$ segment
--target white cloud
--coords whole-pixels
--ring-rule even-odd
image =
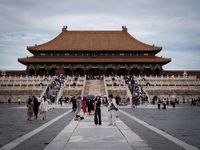
[[[167,57],[172,59],[172,62],[164,66],[164,69],[171,70],[169,69],[176,70],[187,70],[189,68],[191,70],[199,70],[200,66],[200,51],[196,52],[197,53],[192,53],[188,50],[189,51],[178,51],[168,50],[164,50],[158,55],[160,56]]]

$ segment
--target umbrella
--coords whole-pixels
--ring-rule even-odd
[[[94,99],[95,97],[95,95],[91,94],[89,95],[88,96],[87,94],[86,99]]]

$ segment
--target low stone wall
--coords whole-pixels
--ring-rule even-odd
[[[69,90],[64,90],[63,93],[63,97],[74,96],[80,96],[81,94],[82,89],[81,91],[81,89],[75,90],[77,89],[69,89],[71,90],[67,89]]]
[[[7,103],[9,98],[11,98],[11,101],[12,103],[16,103],[19,97],[21,100],[21,102],[26,102],[29,96],[33,96],[33,95],[37,97],[40,96],[41,92],[42,94],[42,90],[25,90],[19,89],[21,90],[0,90],[0,103]]]

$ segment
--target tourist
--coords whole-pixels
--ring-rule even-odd
[[[30,120],[32,119],[33,113],[33,106],[34,108],[33,103],[33,99],[29,96],[28,100],[27,101],[27,120],[31,121]]]
[[[116,99],[116,103],[118,106],[121,101],[121,98],[118,94],[115,98]]]
[[[20,106],[21,101],[20,97],[18,97],[17,101]]]
[[[77,108],[77,102],[75,97],[74,95],[71,99],[72,105],[72,110],[75,112]]]
[[[83,97],[82,104],[81,102],[82,106],[83,114],[84,114],[84,116],[87,111],[87,102],[86,97]]]
[[[169,105],[169,98],[167,97],[166,101],[166,105]]]
[[[101,125],[101,101],[100,96],[96,96],[94,103],[95,112],[94,117],[94,122],[96,126],[98,124]]]
[[[77,107],[78,113],[81,109],[81,96],[77,96]]]
[[[33,104],[34,118],[37,119],[38,118],[38,114],[39,106],[40,105],[37,98],[35,96],[31,97],[33,98]]]
[[[157,102],[158,109],[160,109],[161,103],[161,101],[159,97],[158,99],[158,104]]]
[[[185,103],[185,97],[183,95],[183,101],[182,99],[184,105]]]
[[[149,102],[149,99],[147,94],[145,92],[144,94],[144,100],[145,106],[147,106]]]
[[[43,114],[43,120],[45,120],[47,116],[48,107],[48,103],[46,98],[45,96],[41,104],[40,105],[40,114]]]
[[[197,100],[194,98],[192,98],[191,102],[191,106],[196,106],[197,104]]]
[[[157,102],[158,97],[156,96],[154,96],[152,100],[152,104],[155,105],[156,100]]]
[[[197,106],[200,106],[200,97],[198,97],[197,100]]]
[[[175,99],[171,101],[172,107],[175,108],[176,103]]]
[[[109,127],[111,125],[115,126],[116,124],[116,111],[118,110],[115,98],[114,99],[112,94],[109,95],[108,106],[108,113]]]
[[[132,101],[131,105],[133,109],[137,107],[135,107],[136,102],[135,97],[132,97],[132,99],[131,103]]]
[[[11,104],[11,97],[8,98],[8,103]]]
[[[94,108],[94,99],[91,99],[90,102],[91,111],[93,114],[95,109]]]
[[[89,99],[91,98],[87,99],[87,105],[88,111],[88,115],[91,115],[91,99]]]
[[[62,95],[59,99],[59,100],[61,107],[63,103],[63,99]]]
[[[50,95],[50,101],[53,108],[54,110],[55,106],[55,95]]]
[[[200,106],[200,97],[198,97],[197,100],[197,106]]]
[[[42,100],[40,96],[36,97],[38,101],[39,104],[39,106]]]
[[[65,97],[64,99],[66,104],[67,103],[68,105],[69,101],[69,97]]]
[[[164,98],[162,101],[162,105],[163,105],[162,109],[166,109],[166,100]]]

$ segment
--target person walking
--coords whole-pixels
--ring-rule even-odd
[[[8,103],[11,104],[11,100],[12,101],[10,96],[8,99]]]
[[[33,104],[34,118],[37,119],[38,117],[39,103],[37,98],[35,96],[31,97],[33,98]]]
[[[86,97],[84,97],[81,103],[82,105],[83,115],[84,113],[84,116],[87,111],[87,102]]]
[[[158,104],[157,102],[158,109],[160,109],[161,103],[161,101],[159,97],[158,99]]]
[[[135,106],[136,102],[135,97],[132,97],[132,99],[131,103],[132,101],[131,106],[133,109],[136,108],[136,104]]]
[[[87,103],[88,113],[89,117],[91,114],[91,99],[87,99]]]
[[[164,98],[162,101],[162,105],[163,105],[162,109],[166,109],[166,100]]]
[[[19,105],[21,104],[21,100],[19,96],[17,100]]]
[[[33,115],[33,101],[31,97],[29,97],[27,103],[27,120],[29,120],[30,121]]]
[[[74,95],[71,100],[72,104],[72,110],[75,112],[77,108],[77,101]]]
[[[40,105],[40,114],[43,114],[43,120],[45,120],[47,116],[48,107],[48,103],[46,98],[45,96],[41,104]]]
[[[62,95],[59,99],[60,104],[62,107],[63,103],[63,99]]]
[[[101,125],[101,101],[100,96],[97,96],[95,99],[94,104],[95,111],[94,118],[94,122],[96,126],[98,124]]]
[[[77,98],[77,107],[78,113],[81,109],[81,96],[77,96],[76,100]]]
[[[115,126],[116,124],[116,112],[118,109],[115,98],[114,99],[112,94],[109,95],[108,106],[108,113],[109,127],[111,125]]]
[[[94,99],[91,99],[90,102],[91,114],[94,114]]]

